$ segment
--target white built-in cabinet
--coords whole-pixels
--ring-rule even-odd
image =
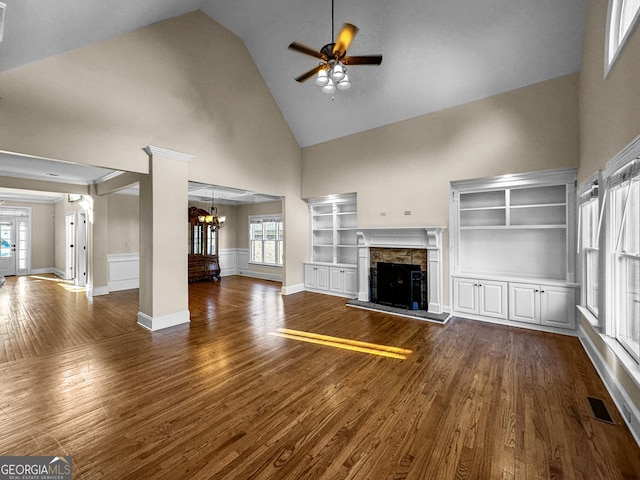
[[[454,305],[455,312],[505,319],[507,318],[507,283],[505,282],[476,279],[462,278],[457,277],[453,279]]]
[[[310,229],[310,261],[304,263],[305,281],[305,289],[318,292],[349,297],[357,297],[357,239],[356,235],[357,219],[357,204],[355,194],[346,196],[316,199],[309,202]]]
[[[512,324],[537,325],[546,330],[574,328],[576,295],[575,270],[575,169],[557,170],[451,182],[450,222],[451,226],[450,251],[453,300],[452,314]]]

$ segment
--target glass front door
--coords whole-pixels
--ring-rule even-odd
[[[15,275],[16,271],[16,255],[15,232],[15,219],[0,219],[0,275],[8,276]]]

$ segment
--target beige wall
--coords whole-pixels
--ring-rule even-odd
[[[0,150],[144,173],[148,172],[148,158],[141,148],[152,145],[196,156],[189,164],[189,179],[288,197],[287,207],[292,226],[306,224],[306,207],[300,197],[300,150],[245,46],[239,39],[202,12],[197,11],[129,33],[0,74]],[[303,246],[288,246],[286,281],[293,285],[302,283],[302,263],[307,247],[305,242]],[[293,241],[306,242],[306,236],[292,235]]]
[[[608,76],[604,78],[604,63],[607,9],[608,2],[599,0],[588,0],[587,13],[585,22],[582,67],[579,79],[580,109],[580,159],[579,180],[583,181],[599,169],[603,169],[607,161],[611,159],[640,133],[640,34],[637,30],[629,40],[614,65]]]
[[[108,254],[114,254],[139,253],[139,197],[134,195],[118,194],[112,194],[107,197],[109,205],[108,210]]]
[[[238,207],[238,222],[236,240],[236,247],[240,248],[249,249],[249,244],[248,239],[249,235],[248,222],[249,216],[256,215],[282,215],[282,201],[275,201],[273,202],[266,202],[257,204],[243,205]]]
[[[31,242],[31,269],[35,270],[52,268],[54,264],[55,253],[54,244],[54,226],[55,228],[54,204],[49,204],[25,202],[19,202],[5,201],[2,206],[6,207],[17,206],[31,208],[32,235]]]
[[[397,226],[449,226],[449,182],[455,180],[578,166],[578,75],[570,75],[489,98],[303,149],[302,197],[307,198],[344,193],[357,192],[358,225],[362,227]],[[444,302],[448,305],[448,236],[446,232],[444,253],[445,289]],[[410,216],[404,215],[404,211],[412,211]]]

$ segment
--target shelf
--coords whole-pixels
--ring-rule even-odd
[[[552,207],[566,207],[566,203],[562,202],[564,203],[554,203],[540,204],[518,205],[511,205],[510,208],[513,209],[539,208]]]
[[[474,207],[460,208],[459,211],[461,212],[472,211],[476,211],[497,210],[504,210],[507,208],[504,206],[491,206],[489,207]]]
[[[310,253],[312,262],[325,262],[329,264],[355,264],[357,260],[357,239],[355,230],[357,226],[357,205],[354,196],[338,198],[334,201],[326,200],[310,204],[311,230],[312,235],[311,242],[312,249]]]
[[[555,224],[551,225],[512,225],[504,226],[506,225],[486,226],[461,226],[459,230],[511,230],[534,229],[565,229],[568,227],[564,224]]]

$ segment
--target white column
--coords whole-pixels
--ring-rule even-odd
[[[149,156],[149,175],[141,175],[140,186],[140,292],[138,324],[151,330],[156,330],[190,322],[188,305],[188,162],[195,157],[164,149],[150,146],[144,149]]]

